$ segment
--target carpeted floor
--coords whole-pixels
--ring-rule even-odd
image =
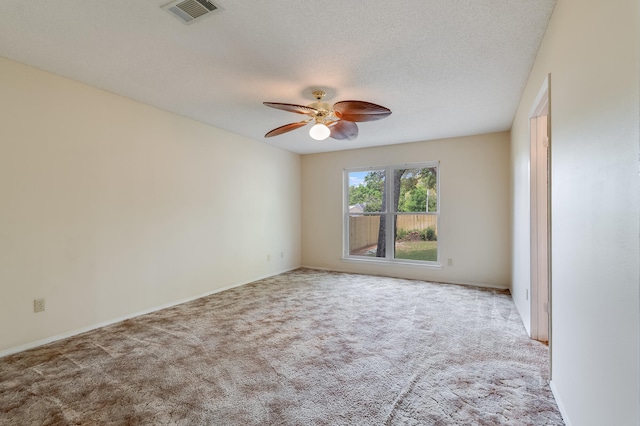
[[[96,424],[279,425],[559,425],[563,423],[547,383],[548,347],[528,339],[509,293],[469,287],[301,269],[0,359],[0,425]]]

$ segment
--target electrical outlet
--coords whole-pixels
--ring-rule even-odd
[[[270,261],[271,257],[271,255],[269,254],[267,254],[267,261]]]
[[[447,261],[447,265],[449,266],[453,266],[453,260],[452,258],[448,258]]]
[[[34,299],[33,310],[34,308],[34,313],[41,312],[45,311],[45,299],[43,298],[39,299]]]
[[[281,254],[281,258],[284,258],[284,253],[282,250]]]

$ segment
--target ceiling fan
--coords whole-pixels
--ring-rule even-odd
[[[340,140],[352,140],[358,136],[358,127],[355,122],[375,121],[386,117],[392,113],[388,108],[368,102],[352,100],[337,102],[332,107],[327,103],[322,101],[325,95],[324,91],[318,90],[311,93],[317,100],[307,106],[286,103],[262,102],[266,106],[309,116],[309,118],[299,122],[287,124],[274,129],[265,134],[266,138],[280,135],[304,126],[313,120],[315,123],[310,129],[309,133],[312,138],[318,140],[323,140],[329,137]]]

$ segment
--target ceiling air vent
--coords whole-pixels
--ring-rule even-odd
[[[177,0],[162,6],[162,9],[166,10],[181,20],[184,24],[190,24],[206,16],[218,8],[218,7],[208,0]]]

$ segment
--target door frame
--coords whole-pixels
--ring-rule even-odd
[[[536,340],[547,341],[551,351],[552,339],[552,320],[551,243],[551,117],[550,84],[551,77],[549,73],[545,79],[532,106],[529,116],[530,134],[530,152],[531,156],[530,169],[530,260],[530,326],[531,338]],[[546,169],[546,185],[544,185],[544,175]],[[546,116],[546,126],[541,118]],[[546,316],[547,320],[545,329],[545,322],[542,316]],[[546,159],[543,154],[546,147]],[[547,146],[542,147],[540,143]],[[546,199],[546,208],[544,204]]]

